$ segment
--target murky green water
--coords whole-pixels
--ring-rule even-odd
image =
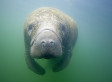
[[[0,82],[112,82],[112,1],[110,0],[58,0],[0,0]],[[27,68],[24,57],[24,45],[23,28],[24,22],[27,16],[34,10],[38,8],[44,6],[48,6],[57,8],[61,10],[76,20],[77,24],[78,24],[79,34],[78,38],[77,43],[74,49],[72,58],[70,63],[68,67],[64,70],[56,73],[48,72],[44,76],[40,76],[34,73]]]

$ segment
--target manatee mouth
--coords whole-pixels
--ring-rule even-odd
[[[41,58],[49,59],[52,58],[57,58],[53,55],[55,54],[46,53],[41,55],[43,56]]]

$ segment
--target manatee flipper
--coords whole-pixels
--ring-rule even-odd
[[[66,52],[63,54],[63,55],[62,59],[57,63],[56,64],[53,68],[53,70],[52,68],[53,72],[57,72],[62,70],[68,65],[72,55],[72,51],[71,50]]]
[[[29,53],[26,53],[25,56],[27,66],[34,72],[38,74],[43,75],[45,74],[45,70],[36,62],[35,61],[30,55]]]

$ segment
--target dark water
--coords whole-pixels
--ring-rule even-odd
[[[0,82],[112,82],[112,1],[110,0],[0,0]],[[45,75],[44,76],[40,76],[34,73],[27,68],[24,58],[24,47],[23,32],[23,28],[24,22],[28,15],[34,10],[38,8],[44,6],[48,6],[57,8],[61,10],[73,18],[77,22],[79,31],[79,35],[78,38],[77,43],[74,49],[72,58],[70,63],[68,67],[64,70],[60,72],[55,73],[49,72]]]

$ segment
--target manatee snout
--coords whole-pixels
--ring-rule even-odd
[[[62,55],[62,47],[60,46],[62,46],[60,41],[57,35],[59,34],[56,34],[53,30],[49,29],[46,28],[46,29],[38,31],[37,32],[33,38],[34,38],[31,44],[32,44],[31,49],[31,56],[37,58],[43,58],[47,59],[59,57]]]

